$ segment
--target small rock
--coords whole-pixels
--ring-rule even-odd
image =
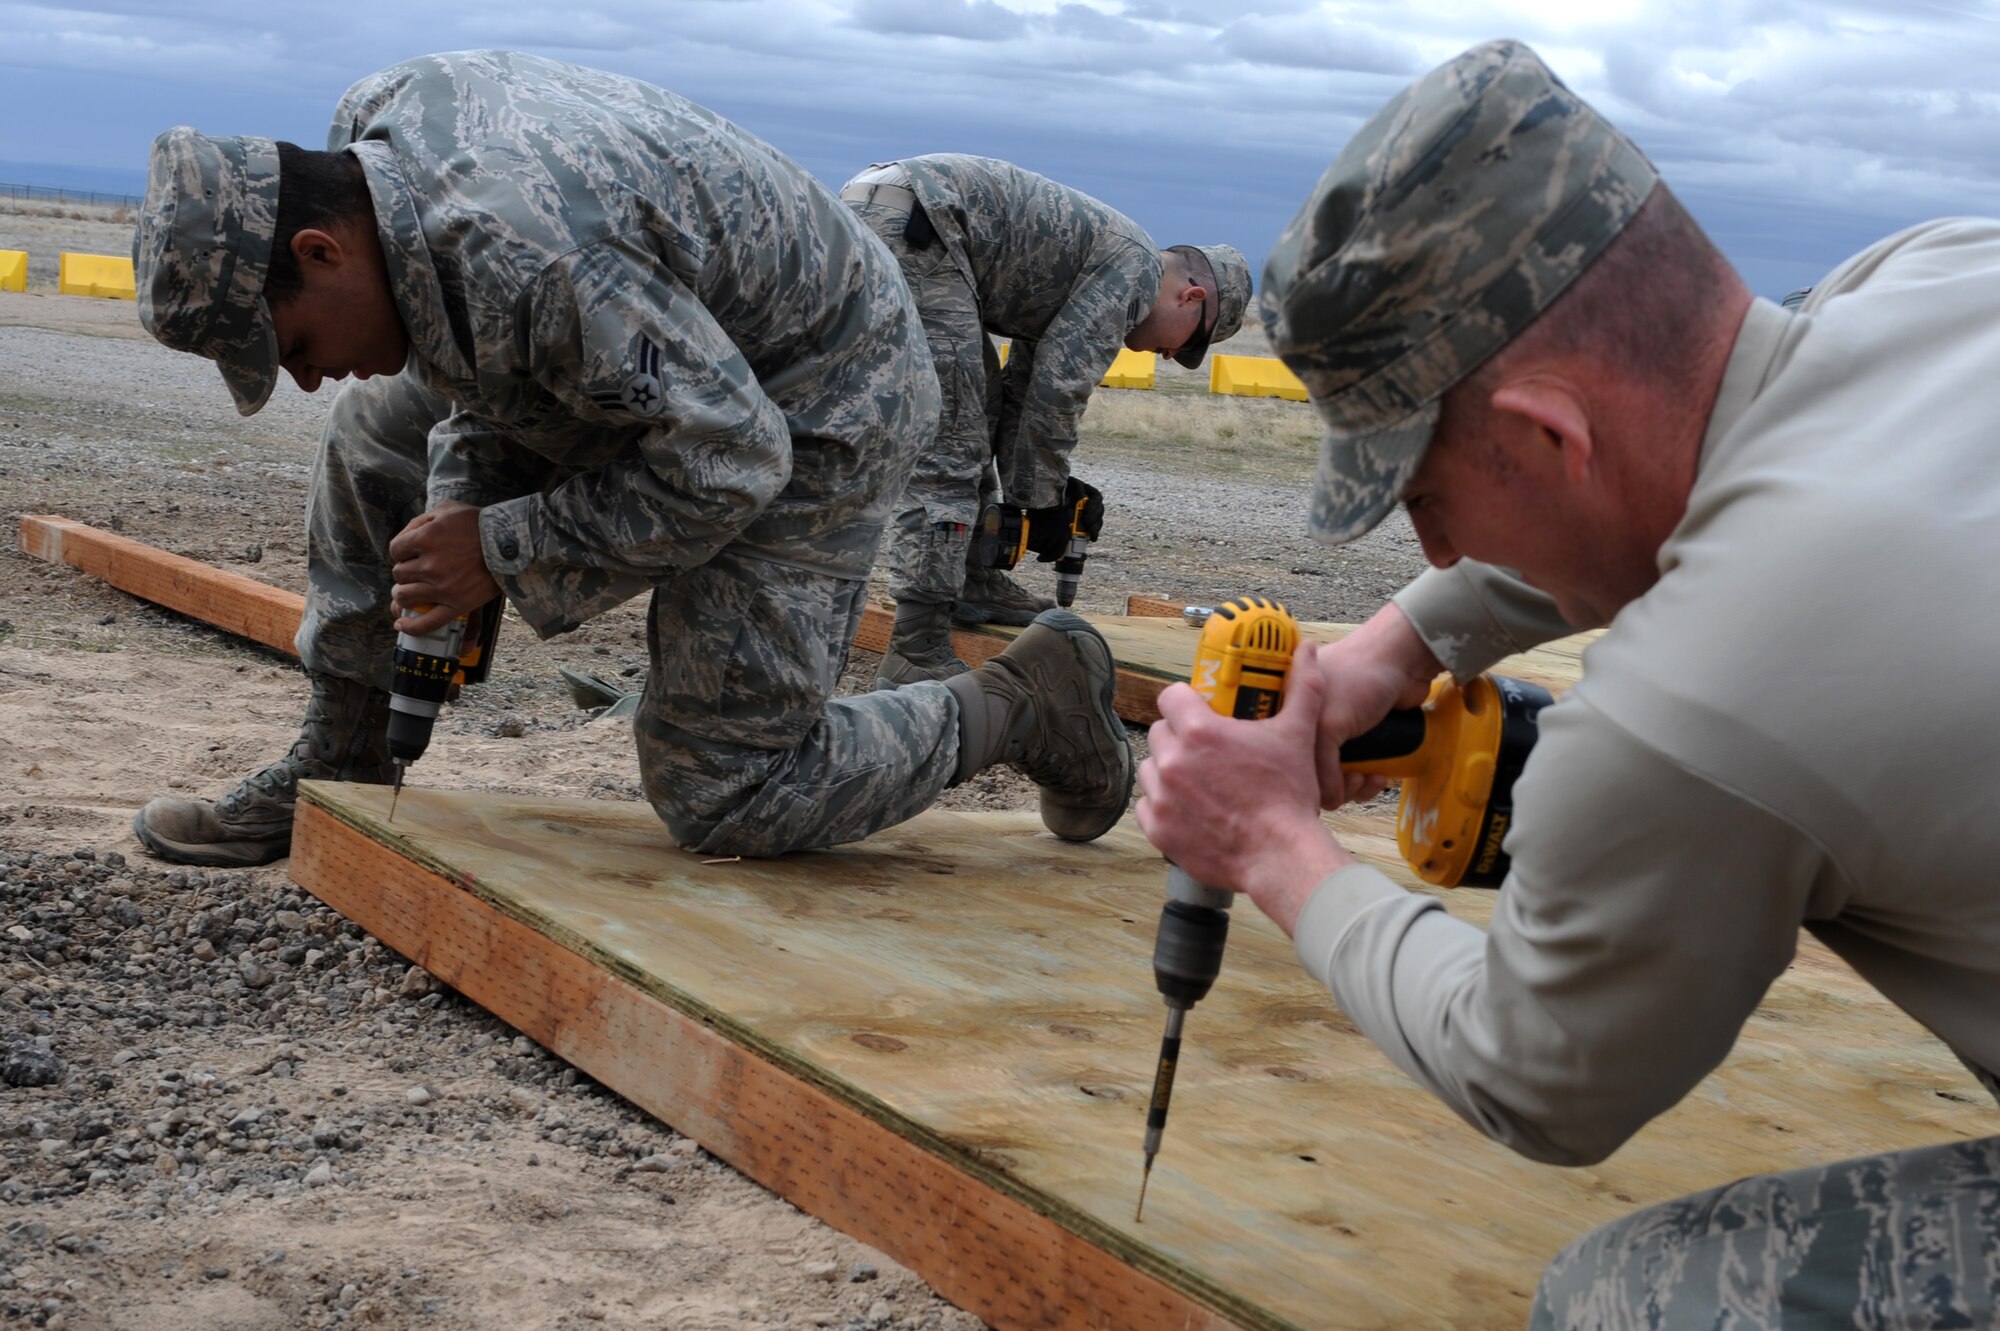
[[[211,1281],[226,1279],[231,1273],[231,1268],[218,1265],[205,1267],[202,1272],[203,1279]]]
[[[864,1283],[876,1279],[879,1273],[876,1267],[866,1262],[856,1263],[849,1274],[848,1279],[850,1283]]]
[[[114,624],[118,616],[114,613],[106,613],[98,618],[97,623],[101,626]]]
[[[525,734],[526,724],[519,716],[509,713],[502,716],[496,724],[495,733],[499,738],[520,738]]]
[[[832,1261],[820,1261],[807,1265],[804,1269],[805,1278],[832,1284],[839,1276],[839,1265]]]
[[[244,986],[253,990],[265,988],[273,983],[275,976],[271,970],[256,959],[254,955],[246,953],[239,964],[239,977]]]
[[[866,1319],[871,1325],[880,1326],[888,1322],[893,1315],[893,1311],[890,1305],[884,1300],[878,1299],[871,1305],[866,1314]]]
[[[303,1177],[303,1185],[308,1188],[320,1188],[326,1186],[332,1181],[333,1175],[330,1164],[323,1160],[318,1163]]]
[[[683,1161],[673,1157],[656,1154],[641,1158],[630,1167],[634,1173],[660,1173],[673,1172],[685,1167]]]
[[[440,986],[433,976],[419,966],[411,965],[402,978],[397,990],[398,995],[406,998],[421,997],[437,991]]]
[[[16,1042],[0,1060],[0,1080],[11,1086],[24,1088],[54,1085],[61,1081],[67,1069],[65,1063],[53,1053],[47,1036]]]
[[[243,548],[243,558],[245,562],[254,563],[260,562],[263,557],[264,549],[261,542],[252,542]]]
[[[217,952],[212,942],[206,938],[198,938],[190,952],[197,961],[208,962],[215,959]]]
[[[405,1093],[404,1097],[407,1102],[416,1107],[423,1107],[434,1101],[437,1097],[435,1092],[428,1087],[420,1084],[409,1088]]]
[[[528,1156],[525,1163],[530,1167],[539,1167],[540,1163],[538,1154],[531,1152]]]
[[[228,1127],[232,1132],[241,1133],[246,1131],[260,1121],[263,1115],[261,1110],[254,1107],[249,1107],[239,1111],[228,1121]]]

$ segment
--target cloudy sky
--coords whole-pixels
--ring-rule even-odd
[[[1006,157],[1092,192],[1135,216],[1159,241],[1234,242],[1257,264],[1347,135],[1402,84],[1471,43],[1502,35],[1530,41],[1569,83],[1632,134],[1763,295],[1812,282],[1851,251],[1907,223],[1943,214],[2000,212],[2000,0],[1084,0],[651,0],[606,7],[586,0],[353,0],[311,7],[268,0],[111,0],[89,5],[0,3],[0,179],[72,183],[137,190],[151,136],[180,122],[214,133],[262,133],[318,147],[338,93],[357,77],[415,53],[509,45],[648,78],[743,122],[835,185],[869,161],[944,149]]]

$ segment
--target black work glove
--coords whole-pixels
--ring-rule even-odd
[[[1062,559],[1068,551],[1073,515],[1082,534],[1094,542],[1101,533],[1105,509],[1101,491],[1071,475],[1067,480],[1063,502],[1057,506],[1027,510],[1029,529],[1027,548],[1036,553],[1039,562],[1047,563]],[[1079,502],[1082,506],[1081,514],[1076,511]]]

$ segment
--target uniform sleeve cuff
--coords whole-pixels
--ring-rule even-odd
[[[1391,598],[1440,662],[1461,684],[1522,648],[1499,622],[1462,562],[1450,568],[1427,570]]]
[[[538,495],[528,495],[486,506],[481,512],[479,525],[482,554],[488,570],[523,620],[543,639],[574,628],[579,622],[572,607],[560,596],[561,580],[533,574],[540,557],[541,507],[545,501]]]
[[[1383,903],[1407,898],[1410,894],[1378,870],[1356,862],[1325,876],[1308,900],[1297,921],[1294,933],[1295,952],[1303,965],[1324,987],[1332,988],[1332,962],[1341,939],[1359,916]]]

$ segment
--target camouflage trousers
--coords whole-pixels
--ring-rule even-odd
[[[650,676],[634,724],[642,780],[648,799],[679,843],[699,853],[761,855],[855,840],[920,813],[949,785],[957,764],[956,702],[940,683],[834,699],[849,645],[865,607],[866,581],[788,565],[727,547],[708,562],[654,588],[649,611]],[[426,504],[427,439],[451,404],[403,376],[355,383],[344,388],[331,412],[318,452],[308,502],[308,597],[296,647],[309,670],[388,687],[393,646],[389,541]],[[566,474],[546,467],[499,479],[529,494]]]
[[[914,249],[903,236],[911,215],[908,209],[873,202],[855,205],[855,211],[895,254],[921,317],[942,394],[941,420],[935,440],[921,450],[893,518],[889,590],[898,603],[940,604],[957,600],[964,583],[968,540],[950,533],[953,528],[971,529],[982,507],[1000,494],[993,456],[994,429],[998,413],[1000,365],[995,345],[983,328],[978,300],[951,244],[938,237],[923,249]]]
[[[1754,1178],[1650,1208],[1585,1235],[1552,1261],[1542,1279],[1530,1320],[1531,1331],[1666,1331],[1670,1328],[1714,1328],[1724,1331],[1788,1331],[1835,1327],[1877,1331],[2000,1327],[2000,1137],[1885,1154]]]

